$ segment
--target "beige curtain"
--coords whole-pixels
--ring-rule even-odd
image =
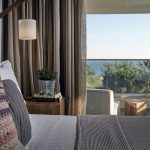
[[[27,4],[23,4],[8,15],[8,17],[5,17],[3,21],[4,32],[4,40],[3,45],[4,59],[9,59],[11,62],[15,72],[16,76],[21,87],[23,92],[24,96],[29,96],[38,90],[37,74],[37,70],[45,67],[49,69],[57,72],[56,90],[61,91],[63,96],[65,97],[66,107],[66,114],[73,115],[79,115],[85,113],[86,100],[85,76],[85,72],[86,44],[86,22],[85,18],[86,18],[84,2],[83,0],[30,0],[28,6],[28,14],[27,11]],[[37,40],[31,41],[24,41],[18,40],[18,25],[17,20],[20,18],[25,18],[27,17],[32,18],[37,20],[37,31],[38,35]],[[3,0],[4,6],[7,7],[16,0]]]
[[[5,33],[4,34],[4,43],[3,47],[4,55],[4,60],[7,59],[11,61],[14,70],[18,81],[21,87],[24,96],[28,96],[33,95],[35,91],[38,91],[37,70],[43,68],[47,68],[51,71],[52,70],[57,72],[56,91],[59,92],[60,90],[59,80],[60,68],[59,64],[60,56],[59,52],[60,26],[59,19],[60,21],[59,12],[59,0],[30,0],[29,3],[24,3],[19,7],[10,13],[7,18],[6,16],[3,21],[3,25]],[[29,41],[24,41],[18,40],[18,18],[32,18],[37,20],[37,36],[38,34],[37,40]],[[9,0],[7,1],[3,0],[4,7],[7,7],[12,4],[15,0]]]
[[[83,0],[62,0],[61,7],[61,60],[61,85],[65,85],[62,91],[63,91],[66,99],[66,110],[67,114],[74,115],[78,115],[83,114],[85,113],[86,99],[86,94],[85,96],[86,90],[86,77],[86,72],[85,68],[86,64],[85,60],[86,60],[86,28],[85,22],[86,24],[85,4]]]

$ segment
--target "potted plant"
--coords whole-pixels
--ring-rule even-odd
[[[46,69],[40,69],[42,70],[38,70],[38,78],[40,81],[40,88],[41,86],[40,92],[44,94],[54,95],[55,85],[56,75],[57,73],[52,71],[50,72]]]

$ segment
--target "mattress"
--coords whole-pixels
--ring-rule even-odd
[[[140,117],[132,116],[117,116],[109,115],[77,116],[78,117],[72,116],[61,116],[39,115],[30,115],[32,130],[32,137],[27,146],[26,147],[27,150],[150,150],[150,117],[144,116],[138,116]]]
[[[27,150],[74,150],[75,139],[76,135],[76,120],[77,120],[75,116],[65,116],[47,115],[30,115],[31,124],[32,128],[32,137],[26,147]]]

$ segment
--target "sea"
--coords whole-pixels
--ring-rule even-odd
[[[134,60],[136,59],[131,60],[125,59],[126,60],[122,59],[121,60],[115,59],[113,60],[109,59],[111,60],[97,59],[87,59],[87,64],[94,70],[97,75],[102,76],[103,76],[103,70],[105,65],[108,64],[114,64],[126,62],[133,64],[134,66],[138,66],[139,64],[143,62],[143,60]]]

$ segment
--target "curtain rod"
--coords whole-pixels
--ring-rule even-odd
[[[15,2],[7,8],[0,13],[0,18],[3,18],[5,16],[14,9],[18,7],[21,3],[29,1],[27,0],[16,0],[16,2]]]

